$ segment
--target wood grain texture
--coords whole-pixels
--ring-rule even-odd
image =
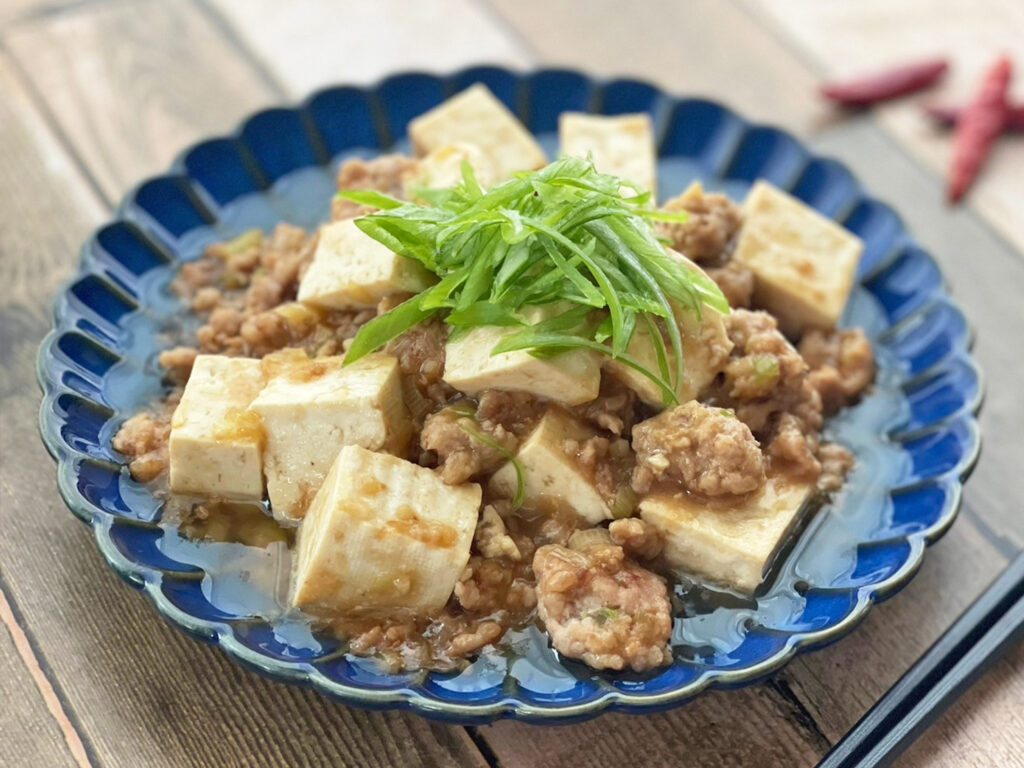
[[[826,118],[829,112],[813,97],[814,77],[786,46],[753,23],[748,14],[730,2],[702,0],[680,3],[669,0],[652,0],[625,6],[614,0],[590,0],[584,13],[573,0],[488,0],[495,10],[530,43],[539,61],[546,65],[575,66],[601,76],[630,76],[648,79],[673,92],[707,96],[731,104],[752,119],[771,122],[802,132]]]
[[[77,0],[0,0],[0,26],[35,15],[59,12],[65,7]]]
[[[828,741],[837,741],[906,671],[1008,563],[966,519],[958,522],[946,537],[929,551],[919,572],[907,588],[888,602],[872,608],[864,622],[848,638],[825,649],[798,658],[782,673],[794,692]]]
[[[87,528],[72,517],[56,494],[53,465],[37,437],[36,416],[39,398],[34,378],[35,348],[49,325],[47,308],[55,288],[73,268],[79,244],[101,216],[101,209],[25,96],[5,60],[0,59],[0,85],[6,98],[0,103],[0,283],[0,401],[4,421],[0,434],[0,559],[11,596],[38,646],[41,657],[79,723],[85,743],[106,766],[184,765],[480,765],[481,757],[463,729],[439,726],[405,713],[370,713],[344,707],[303,689],[271,683],[239,667],[214,648],[198,643],[164,623],[142,595],[126,588],[103,561]]]
[[[921,574],[892,604],[875,609],[853,635],[827,650],[799,658],[781,676],[828,740],[837,740],[1008,562],[1005,555],[1024,544],[1024,524],[1016,500],[1024,496],[1024,479],[1014,468],[1019,459],[1019,424],[1024,423],[1024,407],[1012,382],[1024,377],[1024,361],[1010,340],[1024,335],[1024,316],[1011,301],[992,301],[994,296],[1013,296],[1024,289],[1024,273],[1018,256],[970,211],[947,211],[936,176],[907,156],[871,120],[862,117],[842,122],[827,118],[806,94],[813,93],[814,80],[806,69],[759,37],[769,34],[749,16],[731,14],[721,2],[704,14],[700,2],[686,8],[686,24],[672,24],[672,8],[657,7],[648,11],[665,19],[662,32],[638,11],[639,19],[619,17],[613,29],[597,21],[578,39],[564,40],[545,32],[538,4],[497,0],[503,14],[533,39],[540,57],[581,66],[597,60],[597,48],[610,46],[613,38],[640,39],[660,54],[662,37],[668,52],[635,66],[623,45],[600,60],[600,67],[644,75],[686,92],[706,92],[729,101],[744,112],[809,134],[819,149],[847,161],[870,189],[897,208],[923,243],[934,251],[977,331],[976,354],[989,374],[987,400],[982,419],[987,447],[965,494],[965,514],[945,540],[927,555]],[[663,65],[671,61],[673,39],[679,45],[677,56],[709,61],[708,70]],[[723,30],[740,43],[724,46],[732,60],[731,67],[714,67],[715,45],[721,45]],[[566,24],[570,12],[562,3],[544,3]],[[759,83],[755,93],[747,91],[751,77]],[[556,739],[542,747],[556,749]]]
[[[469,65],[484,62],[523,68],[531,63],[526,47],[488,14],[482,4],[469,0],[419,0],[413,3],[379,2],[375,0],[350,0],[342,6],[317,0],[294,0],[285,4],[271,0],[205,0],[218,10],[255,54],[294,96],[301,97],[317,87],[339,83],[368,83],[395,72],[412,69],[443,73]]]
[[[9,27],[3,37],[16,62],[109,203],[117,202],[127,189],[149,175],[164,171],[174,156],[192,142],[209,135],[229,132],[246,114],[281,98],[276,91],[231,48],[222,33],[188,0],[111,0],[72,7],[62,13],[36,18]]]
[[[729,692],[711,692],[678,709],[664,713],[641,716],[607,715],[580,725],[542,728],[506,721],[479,729],[504,768],[527,768],[544,764],[545,768],[605,768],[609,766],[701,768],[724,768],[728,766],[781,766],[796,768],[813,765],[828,746],[812,724],[805,721],[801,708],[783,698],[771,685],[765,685]]]
[[[690,94],[705,94],[724,99],[745,114],[795,129],[826,152],[841,157],[861,176],[870,191],[894,205],[906,217],[914,235],[934,251],[976,329],[978,357],[987,371],[1013,378],[1024,374],[1024,360],[1006,340],[1023,337],[1024,316],[1012,302],[992,301],[992,296],[1013,296],[1024,289],[1024,274],[1018,255],[968,210],[947,210],[937,178],[894,146],[869,118],[853,116],[837,122],[813,96],[816,79],[757,19],[727,2],[695,2],[683,7],[671,2],[648,2],[608,24],[614,3],[601,1],[587,6],[594,11],[575,21],[576,6],[564,0],[491,0],[509,22],[532,41],[538,55],[543,61],[580,66],[607,74],[614,72],[650,77],[667,88]],[[1008,538],[1007,547],[1024,546],[1024,519],[1016,513],[1003,490],[1007,482],[1024,495],[1024,477],[1013,471],[1015,453],[987,450],[968,491],[969,506],[988,518],[995,535]],[[988,445],[1016,445],[1016,425],[1024,419],[1024,404],[1016,396],[1014,387],[989,386],[983,419]],[[580,34],[565,38],[558,31],[574,24]],[[642,49],[622,42],[643,39]],[[726,34],[730,45],[721,44]]]
[[[475,731],[502,765],[811,765],[977,594],[1024,540],[1024,522],[1015,503],[1024,493],[1024,473],[1016,471],[1024,406],[1016,395],[1024,364],[1011,340],[1024,338],[1024,316],[1009,299],[1024,290],[1024,264],[969,211],[946,212],[935,176],[907,158],[869,119],[840,123],[813,95],[821,64],[813,72],[752,3],[700,0],[682,5],[659,0],[629,7],[603,0],[588,3],[586,14],[567,0],[493,0],[498,16],[467,0],[442,17],[436,4],[348,3],[343,21],[336,4],[310,1],[284,4],[230,0],[100,0],[4,26],[0,7],[0,35],[64,140],[109,200],[148,173],[158,172],[183,145],[212,131],[224,131],[252,108],[330,81],[374,79],[387,72],[421,66],[441,71],[479,60],[578,66],[599,74],[647,77],[672,90],[721,97],[754,119],[773,122],[813,137],[821,150],[845,158],[870,187],[895,204],[924,243],[933,248],[979,332],[978,355],[989,372],[989,395],[984,417],[987,450],[967,491],[965,516],[928,556],[922,571],[905,593],[872,612],[863,626],[837,646],[799,659],[769,685],[702,697],[681,710],[645,717],[609,716],[578,726],[542,730],[504,721]],[[483,765],[483,758],[465,732],[397,713],[371,714],[333,704],[307,691],[266,682],[163,624],[142,596],[123,587],[102,561],[86,529],[75,522],[55,495],[52,466],[35,436],[36,392],[30,369],[53,289],[71,268],[78,243],[103,210],[0,60],[0,334],[0,494],[0,561],[14,597],[86,740],[105,765]],[[908,757],[912,765],[973,765],[1006,764],[1020,752],[1018,716],[1010,709],[1024,685],[1020,653],[986,678],[988,688],[956,708]],[[805,0],[785,0],[801,24]]]
[[[1019,766],[1024,760],[1024,715],[1020,706],[1024,699],[1024,646],[1019,646],[996,665],[942,718],[914,744],[897,764],[901,768],[987,768],[991,766]]]
[[[16,646],[11,627],[0,626],[0,698],[5,704],[0,710],[0,765],[44,765],[56,768],[74,768],[78,765],[70,752],[57,722],[48,709],[46,701]],[[4,596],[0,592],[0,618],[4,612]],[[14,632],[20,632],[20,627],[14,626]]]
[[[987,67],[1001,54],[1020,54],[1024,30],[1024,4],[994,0],[966,3],[955,0],[909,0],[897,3],[875,0],[847,3],[812,0],[741,0],[800,49],[821,76],[841,77],[885,67],[887,62],[898,62],[936,55],[948,55],[952,66],[944,81],[930,92],[877,108],[877,117],[905,148],[944,178],[950,162],[950,139],[948,131],[936,130],[920,110],[923,103],[961,104],[972,98]],[[1013,137],[1000,141],[968,199],[971,206],[1015,244],[1019,252],[1024,249],[1024,218],[1020,214],[1021,179],[1024,174],[1024,139]],[[1024,100],[1024,83],[1019,70],[1013,91],[1017,100]],[[1024,60],[1017,58],[1018,68],[1024,65]]]

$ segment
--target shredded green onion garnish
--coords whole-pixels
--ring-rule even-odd
[[[468,435],[491,448],[504,458],[511,462],[516,474],[517,486],[513,501],[513,509],[519,509],[525,501],[525,479],[523,467],[517,457],[497,441],[484,433],[460,421],[457,425]]]
[[[379,192],[343,190],[341,198],[381,209],[355,222],[364,232],[398,254],[417,261],[440,278],[438,283],[361,327],[346,356],[346,365],[376,350],[414,326],[436,315],[458,330],[495,324],[515,328],[495,347],[492,354],[524,349],[537,356],[549,356],[584,347],[619,360],[657,383],[669,405],[675,403],[677,385],[682,376],[683,357],[680,333],[671,302],[699,314],[703,304],[725,314],[729,305],[714,282],[670,257],[655,235],[650,221],[685,221],[685,214],[651,210],[649,192],[623,197],[621,179],[597,172],[589,159],[565,157],[536,172],[523,173],[484,192],[465,162],[462,182],[451,190],[420,190],[424,204],[399,201]],[[657,349],[658,370],[647,368],[626,353],[639,318],[643,318]],[[544,321],[530,323],[525,309],[547,307]],[[669,367],[668,348],[673,352],[674,370]]]

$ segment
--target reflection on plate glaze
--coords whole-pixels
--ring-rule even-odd
[[[979,437],[973,414],[982,400],[979,372],[968,354],[970,335],[963,315],[947,295],[936,263],[913,240],[891,208],[866,196],[848,170],[836,161],[812,156],[791,136],[774,128],[752,126],[725,106],[701,99],[675,99],[635,80],[600,83],[574,72],[513,73],[494,68],[478,68],[443,78],[418,74],[397,76],[372,89],[335,88],[316,94],[299,108],[264,112],[236,136],[203,143],[183,154],[174,175],[151,180],[127,196],[113,221],[85,244],[81,272],[56,304],[55,330],[40,347],[39,377],[45,393],[41,410],[41,435],[59,464],[58,487],[74,513],[93,525],[101,551],[116,570],[148,594],[171,621],[219,643],[231,656],[282,680],[302,681],[350,703],[381,708],[399,706],[457,722],[479,722],[507,716],[548,723],[594,716],[608,706],[639,713],[687,701],[709,684],[734,686],[776,669],[797,649],[836,639],[854,626],[871,603],[903,586],[919,564],[925,545],[940,537],[955,518],[961,485],[977,454]],[[337,641],[311,633],[307,621],[282,614],[279,587],[286,549],[256,550],[237,543],[189,542],[168,519],[157,530],[146,525],[160,519],[160,502],[121,470],[110,439],[124,418],[163,393],[154,357],[164,334],[175,334],[179,305],[165,288],[179,262],[197,257],[207,244],[285,219],[306,227],[325,219],[335,168],[345,158],[377,154],[404,132],[406,118],[474,81],[484,81],[524,117],[550,150],[557,113],[569,109],[621,112],[649,111],[657,117],[662,191],[682,190],[693,178],[740,198],[753,178],[766,177],[857,234],[868,243],[859,277],[863,287],[852,300],[845,323],[863,326],[876,343],[881,373],[878,392],[829,428],[828,436],[856,450],[861,462],[845,494],[813,519],[757,605],[769,627],[747,624],[755,609],[722,596],[685,596],[700,607],[676,623],[676,664],[642,680],[607,675],[598,686],[528,633],[455,675],[393,676],[382,674],[373,661],[340,658]],[[189,563],[225,569],[203,577],[201,596]],[[111,295],[122,296],[139,309],[123,313]],[[268,157],[271,143],[299,150]],[[690,661],[679,654],[686,647],[698,649]],[[727,632],[711,646],[720,621]],[[152,556],[155,533],[162,558]],[[871,426],[852,423],[870,417]]]
[[[688,581],[684,575],[676,589],[676,610],[671,643],[675,657],[707,665],[728,664],[752,626],[786,632],[801,615],[806,601],[797,584],[831,585],[850,577],[864,530],[884,530],[891,512],[888,489],[909,471],[908,458],[897,444],[878,439],[903,425],[909,417],[901,385],[900,368],[886,347],[873,337],[879,359],[879,373],[873,393],[828,424],[825,437],[853,449],[859,460],[839,498],[820,507],[778,563],[764,590],[753,599]],[[296,648],[311,649],[319,645],[311,628],[314,621],[288,605],[291,531],[279,527],[262,505],[212,506],[207,519],[179,524],[169,523],[160,547],[167,556],[203,568],[203,593],[215,607],[229,614],[266,619],[283,643],[297,643]],[[505,670],[524,687],[536,689],[538,679],[545,681],[545,690],[555,690],[568,681],[636,676],[601,674],[571,662],[566,666],[536,626],[509,632],[499,645],[500,651],[489,650],[464,670],[435,684],[450,690],[471,691],[493,686]],[[383,669],[376,661],[349,656],[351,662]],[[861,296],[851,307],[868,307],[870,296]],[[856,317],[846,317],[845,324],[862,322]]]

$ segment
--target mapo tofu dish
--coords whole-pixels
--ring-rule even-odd
[[[822,438],[823,422],[860,398],[875,378],[872,347],[860,329],[838,329],[863,247],[858,238],[773,185],[758,181],[741,203],[693,184],[671,199],[656,201],[656,151],[648,115],[561,115],[559,157],[552,160],[502,103],[478,84],[412,121],[408,129],[413,153],[342,163],[330,221],[311,233],[286,224],[217,244],[181,268],[172,286],[200,319],[195,336],[159,355],[170,393],[162,404],[125,422],[114,440],[136,481],[153,483],[196,532],[213,513],[261,504],[262,514],[238,513],[237,526],[271,519],[294,539],[289,602],[360,655],[376,657],[392,669],[457,669],[513,629],[536,623],[559,653],[597,669],[647,671],[671,663],[672,585],[683,579],[744,595],[756,594],[787,541],[822,500],[839,491],[854,461],[849,450]]]

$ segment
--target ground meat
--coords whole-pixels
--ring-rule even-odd
[[[840,409],[857,401],[865,389],[873,382],[875,374],[874,354],[870,343],[860,328],[828,331],[812,330],[806,333],[799,343],[799,351],[811,369],[809,377],[821,397],[825,414],[832,415]]]
[[[613,545],[597,546],[581,552],[556,545],[547,545],[538,549],[532,562],[537,578],[537,607],[555,648],[564,656],[579,659],[594,668],[620,670],[628,668],[641,672],[670,663],[672,658],[668,642],[673,625],[666,585],[663,579],[626,558],[622,547]]]
[[[461,633],[452,638],[447,647],[447,653],[451,656],[456,657],[468,655],[497,640],[503,635],[505,630],[499,623],[492,621],[483,621],[473,627],[470,631]]]
[[[195,311],[209,314],[207,322],[198,329],[196,336],[199,349],[202,353],[252,356],[259,357],[303,340],[317,325],[315,313],[303,307],[306,318],[313,317],[312,322],[293,323],[294,316],[282,311],[296,296],[301,273],[312,258],[316,241],[301,229],[281,223],[268,238],[256,229],[230,241],[209,246],[200,260],[183,266],[174,284],[175,289],[185,298],[190,298]]]
[[[207,298],[211,295],[207,289],[220,283],[224,272],[225,264],[223,260],[210,256],[208,252],[204,257],[182,265],[172,283],[172,288],[177,294],[190,301],[194,301],[204,291]],[[207,304],[201,311],[209,311],[216,304],[209,304],[207,300],[200,305]]]
[[[661,210],[673,212],[684,211],[690,214],[686,222],[678,223],[659,222],[656,226],[658,234],[672,241],[672,247],[697,263],[721,263],[725,260],[727,247],[733,239],[741,223],[741,213],[739,207],[726,196],[719,194],[706,194],[698,187],[691,187],[679,196],[667,202]]]
[[[841,378],[838,370],[830,365],[825,365],[820,368],[810,371],[807,378],[810,384],[818,394],[822,404],[823,415],[833,415],[841,408],[845,400]]]
[[[213,286],[199,288],[196,292],[192,302],[192,310],[198,313],[204,313],[209,312],[221,304],[223,297],[221,291]]]
[[[443,381],[447,335],[445,325],[435,319],[414,327],[388,344],[387,351],[397,357],[404,376],[403,386],[406,402],[415,418],[420,420],[438,405],[447,402],[456,392]]]
[[[455,598],[463,609],[481,615],[489,615],[502,611],[506,611],[521,615],[531,610],[537,601],[534,588],[524,576],[521,569],[509,567],[509,562],[502,558],[491,558],[472,556],[455,587]]]
[[[506,630],[508,617],[504,614],[491,618],[449,613],[445,611],[434,622],[420,617],[396,615],[384,621],[342,619],[332,622],[336,634],[348,639],[348,651],[361,656],[375,656],[385,669],[392,673],[423,669],[454,670],[465,666],[465,657],[499,640]]]
[[[260,271],[253,277],[245,299],[245,306],[249,313],[266,311],[285,301],[292,301],[297,293],[300,276],[311,260],[315,251],[317,238],[307,236],[302,229],[285,224],[278,224],[270,238],[265,238],[259,250],[258,266]]]
[[[729,260],[723,267],[707,267],[707,273],[715,282],[721,290],[730,306],[734,308],[746,308],[751,305],[754,286],[754,276],[752,271],[733,260]]]
[[[311,356],[316,357],[340,355],[347,351],[349,341],[356,336],[361,327],[375,317],[378,312],[370,309],[360,310],[335,310],[322,315],[312,331],[302,339],[302,345]],[[293,326],[303,324],[292,322]],[[293,335],[296,335],[293,327]]]
[[[404,197],[403,177],[412,172],[419,164],[418,160],[402,155],[393,154],[379,157],[373,160],[354,159],[344,162],[338,172],[337,185],[340,190],[353,189],[379,191],[400,199]],[[353,218],[373,212],[375,209],[335,197],[332,203],[332,221]]]
[[[476,415],[477,419],[486,429],[493,429],[496,424],[521,438],[526,436],[540,419],[546,406],[530,393],[506,390],[490,389],[480,393]]]
[[[474,535],[473,545],[480,554],[488,558],[506,557],[514,561],[522,560],[522,555],[514,539],[508,535],[504,522],[494,506],[489,504],[483,510]]]
[[[738,310],[729,314],[727,321],[728,334],[734,343],[733,358],[726,366],[725,373],[729,396],[741,401],[760,399],[777,394],[781,390],[788,391],[797,389],[807,370],[807,366],[800,355],[778,330],[776,320],[766,313]]]
[[[749,426],[755,435],[763,437],[770,431],[773,416],[792,409],[808,396],[804,389],[807,367],[800,355],[778,330],[776,320],[766,313],[737,309],[726,317],[726,327],[734,346],[731,360],[726,364],[719,402],[735,409],[737,417]]]
[[[661,535],[658,529],[639,518],[626,518],[611,521],[608,529],[611,541],[616,544],[620,545],[628,556],[638,560],[651,560],[655,558],[661,553],[664,543]]]
[[[160,366],[166,369],[173,380],[178,383],[183,384],[187,381],[198,353],[196,347],[178,346],[160,353],[158,359]]]
[[[205,353],[217,353],[226,352],[230,354],[240,354],[244,352],[245,344],[239,335],[240,329],[244,318],[241,312],[230,307],[225,306],[214,309],[207,323],[199,328],[197,332],[197,338],[201,351]]]
[[[130,458],[129,469],[133,478],[140,482],[151,482],[167,469],[168,461],[167,443],[170,433],[170,416],[163,418],[143,413],[126,420],[113,440],[113,447]]]
[[[795,476],[812,480],[818,477],[821,471],[821,465],[816,456],[819,440],[817,431],[807,429],[801,420],[791,413],[781,413],[778,418],[774,431],[766,450],[774,465]]]
[[[765,463],[758,443],[747,426],[728,411],[691,401],[670,409],[634,427],[633,442],[637,463],[632,483],[634,490],[640,493],[648,492],[656,482],[667,481],[680,484],[686,490],[706,496],[717,496],[748,493],[758,489],[765,482]]]
[[[475,420],[454,408],[446,408],[427,416],[419,441],[423,449],[435,452],[440,463],[440,474],[446,483],[456,485],[464,483],[473,477],[494,472],[506,462],[508,454],[514,454],[518,442],[515,436],[498,424],[489,430]],[[500,451],[488,444],[487,438],[502,446],[505,452]],[[484,435],[484,440],[473,435]]]
[[[412,617],[397,618],[378,624],[371,623],[367,626],[357,629],[358,625],[366,622],[355,623],[356,627],[350,626],[354,622],[340,622],[337,633],[349,638],[349,651],[357,655],[378,657],[384,668],[393,673],[405,670],[413,670],[432,663],[442,666],[439,662],[445,661],[432,654],[432,645],[423,638],[423,627]]]
[[[618,436],[629,433],[635,420],[637,397],[635,392],[615,377],[606,375],[602,377],[598,396],[595,400],[573,408],[573,414],[601,429]]]
[[[828,493],[835,492],[841,488],[849,471],[853,466],[855,462],[853,454],[847,448],[835,443],[824,443],[819,448],[818,455],[821,465],[821,473],[818,479],[818,489]]]
[[[293,337],[292,330],[285,317],[272,309],[249,316],[240,324],[237,332],[252,356],[261,357],[273,352],[284,348],[300,338]]]

